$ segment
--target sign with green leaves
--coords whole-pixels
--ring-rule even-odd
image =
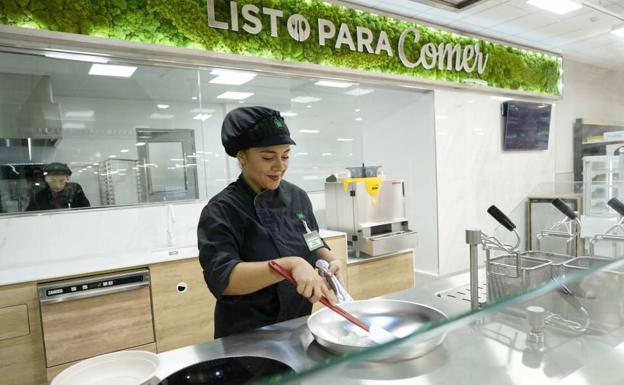
[[[71,0],[3,0],[0,4],[0,24],[89,35],[154,44],[160,44],[285,61],[307,63],[456,83],[464,83],[552,96],[561,95],[562,61],[561,57],[436,29],[422,25],[315,0]]]

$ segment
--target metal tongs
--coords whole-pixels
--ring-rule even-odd
[[[341,305],[343,303],[352,302],[353,298],[351,296],[343,286],[335,275],[330,272],[329,267],[329,263],[324,260],[320,259],[316,261],[315,265],[319,270],[327,281],[331,288],[334,292],[338,301]]]

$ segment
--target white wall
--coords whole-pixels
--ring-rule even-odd
[[[457,91],[435,90],[438,203],[439,253],[439,274],[446,274],[468,268],[468,248],[465,242],[465,228],[477,228],[491,235],[498,224],[485,212],[492,203],[505,212],[518,212],[521,218],[512,218],[521,226],[523,210],[515,210],[540,183],[554,181],[555,167],[555,133],[551,131],[548,151],[502,151],[502,123],[500,107],[502,101],[487,95]]]
[[[438,274],[437,192],[435,155],[436,149],[434,123],[434,97],[433,92],[422,93],[414,92],[410,103],[405,103],[393,109],[387,109],[388,113],[364,130],[364,155],[368,165],[381,165],[385,177],[389,179],[403,179],[405,183],[406,207],[410,228],[418,233],[418,242],[414,246],[414,268],[419,271],[431,274]]]

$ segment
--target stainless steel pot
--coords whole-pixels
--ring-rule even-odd
[[[369,324],[373,323],[384,328],[399,338],[405,337],[415,332],[429,322],[442,320],[447,317],[438,310],[431,307],[411,302],[381,299],[348,302],[339,305],[344,309]],[[377,345],[366,337],[365,333],[360,332],[359,328],[339,315],[326,308],[315,313],[308,318],[307,324],[316,341],[325,348],[335,353],[347,353],[359,351]],[[427,354],[443,342],[446,332],[441,332],[434,336],[423,340],[417,339],[409,339],[389,348],[385,351],[372,354],[368,360],[373,361],[401,360],[412,359]]]

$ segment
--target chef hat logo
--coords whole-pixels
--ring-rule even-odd
[[[274,120],[275,127],[276,127],[283,130],[285,126],[285,125],[282,119],[275,117]]]

